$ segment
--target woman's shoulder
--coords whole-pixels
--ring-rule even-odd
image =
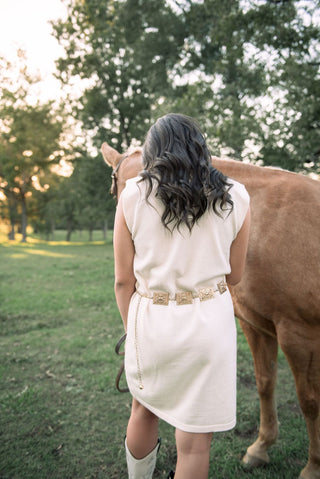
[[[249,208],[250,204],[250,197],[246,189],[245,185],[235,180],[228,178],[228,183],[232,185],[229,191],[233,202],[233,208],[231,217],[233,218],[235,230],[234,228],[234,238],[240,230]]]
[[[228,177],[227,180],[228,184],[232,186],[231,187],[229,191],[233,200],[238,200],[249,201],[250,199],[249,194],[244,184],[241,183],[233,179]]]
[[[141,177],[139,176],[135,176],[137,177],[130,178],[126,180],[125,189],[136,189],[138,187],[138,183],[141,179]]]
[[[141,182],[141,176],[137,176],[126,180],[125,188],[122,190],[121,196],[126,198],[136,196],[140,196],[141,190],[141,185],[140,180]]]

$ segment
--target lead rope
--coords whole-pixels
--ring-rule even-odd
[[[139,295],[138,300],[135,316],[135,321],[134,325],[135,331],[135,346],[137,367],[137,371],[139,384],[139,388],[142,390],[144,387],[142,380],[142,373],[140,359],[140,353],[138,339],[138,321],[142,296]],[[122,393],[130,392],[128,388],[121,388],[120,383],[121,377],[124,371],[124,360],[120,367],[116,377],[116,382],[115,380],[117,390]],[[119,340],[116,345],[115,350],[116,354],[120,356],[124,356],[126,352],[120,352],[120,348],[125,341],[127,336],[125,333]]]
[[[265,328],[264,328],[259,325],[251,323],[248,319],[239,318],[238,316],[238,318],[240,322],[243,321],[243,322],[248,324],[254,329],[273,338],[277,339],[277,335],[276,334],[269,331]]]
[[[129,388],[122,388],[120,385],[120,380],[124,370],[124,359],[120,368],[117,374],[115,383],[116,385],[117,390],[122,393],[126,393],[129,392]],[[124,356],[125,354],[124,352],[120,352],[120,349],[123,343],[125,342],[126,338],[126,334],[124,334],[120,339],[116,345],[115,350],[116,354],[120,356]]]

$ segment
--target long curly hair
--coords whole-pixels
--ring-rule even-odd
[[[195,224],[208,209],[212,208],[217,215],[221,216],[222,211],[233,209],[233,203],[229,191],[232,186],[224,175],[212,166],[210,153],[203,135],[197,123],[190,117],[180,114],[170,113],[158,119],[148,132],[142,151],[142,156],[144,169],[141,173],[142,180],[148,183],[146,194],[146,201],[155,187],[155,194],[163,203],[164,209],[161,219],[163,225],[171,231],[185,224],[190,232]]]

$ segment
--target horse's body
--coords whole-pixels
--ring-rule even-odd
[[[320,479],[320,473],[320,196],[320,183],[304,176],[285,171],[248,165],[236,161],[213,158],[213,165],[226,175],[244,184],[250,194],[252,218],[248,253],[245,273],[240,283],[231,289],[235,311],[251,349],[254,361],[256,381],[260,399],[260,427],[258,439],[249,447],[243,460],[246,464],[255,466],[269,462],[267,449],[277,440],[278,424],[274,392],[276,379],[278,343],[286,356],[294,376],[298,397],[306,422],[309,438],[309,457],[307,465],[301,472],[300,479]],[[140,150],[124,158],[104,142],[102,150],[105,161],[115,169],[123,159],[117,173],[117,196],[121,193],[127,179],[137,175],[142,167]]]

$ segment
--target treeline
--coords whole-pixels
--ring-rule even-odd
[[[319,173],[320,137],[320,41],[320,10],[318,0],[205,0],[201,1],[147,0],[67,0],[68,18],[53,23],[53,33],[65,50],[65,54],[56,62],[63,95],[63,106],[52,103],[29,105],[27,92],[32,82],[26,82],[26,71],[22,72],[23,81],[10,86],[2,71],[0,163],[0,187],[2,191],[2,215],[13,224],[19,211],[22,232],[25,228],[27,215],[36,227],[50,231],[62,226],[70,232],[75,228],[104,228],[107,220],[111,221],[114,204],[108,195],[110,173],[97,152],[102,141],[106,141],[119,150],[124,150],[134,141],[141,143],[149,126],[157,117],[170,111],[182,112],[197,118],[207,134],[213,154],[280,167],[295,171]],[[68,178],[52,172],[65,159],[74,165],[73,174]],[[82,126],[81,135],[75,134],[75,124]]]
[[[88,240],[92,240],[93,231],[99,229],[102,233],[101,238],[106,239],[108,229],[113,228],[113,220],[115,203],[109,192],[110,188],[109,173],[100,156],[95,157],[82,157],[73,161],[73,174],[69,177],[58,175],[56,184],[45,191],[38,191],[34,192],[29,211],[30,215],[30,222],[35,232],[44,234],[47,240],[54,240],[56,228],[66,230],[66,240],[70,241],[73,230],[88,231]]]

